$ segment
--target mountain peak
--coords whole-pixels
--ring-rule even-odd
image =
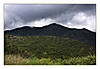
[[[66,27],[56,23],[51,23],[52,24],[46,25],[46,26],[53,26],[54,27],[54,26]],[[66,28],[67,28],[67,27]]]
[[[56,23],[52,23],[48,25],[48,26],[52,25],[55,26],[60,25]]]
[[[53,23],[50,25],[59,25],[57,23]]]

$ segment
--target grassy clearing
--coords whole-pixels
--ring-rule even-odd
[[[8,65],[96,65],[96,56],[95,55],[91,55],[84,57],[80,57],[67,59],[63,59],[63,60],[59,58],[57,59],[52,60],[49,58],[42,58],[40,59],[36,57],[30,58],[25,59],[27,58],[23,58],[19,55],[5,55],[5,60],[4,61],[5,63],[3,64]]]
[[[31,60],[24,58],[23,58],[19,55],[5,55],[4,60],[4,64],[7,65],[21,65],[25,64]]]

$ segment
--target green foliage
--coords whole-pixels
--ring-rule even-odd
[[[53,60],[49,58],[42,58],[40,59],[36,57],[30,58],[25,59],[27,58],[23,58],[18,55],[5,55],[5,65],[14,65],[12,64],[17,65],[95,65],[96,63],[96,56],[94,55],[90,55],[83,57],[78,57],[74,58],[76,57],[72,58],[66,59],[57,58]]]
[[[54,59],[58,58],[65,59],[76,57],[88,56],[90,54],[88,53],[95,54],[95,48],[84,43],[74,40],[67,38],[62,38],[54,36],[41,36],[43,35],[35,36],[19,36],[5,35],[4,38],[4,43],[5,41],[4,47],[5,45],[5,51],[4,49],[5,54],[20,54],[22,57],[31,58],[29,57],[33,58],[34,56],[38,58],[47,58]]]
[[[62,61],[65,63],[63,64],[70,65],[92,65],[96,64],[96,56],[94,55],[90,55],[86,57],[82,57],[72,58]]]

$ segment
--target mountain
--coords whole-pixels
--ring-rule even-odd
[[[14,29],[9,31],[10,30],[4,31],[4,34],[7,34],[21,36],[25,36],[40,35],[45,35],[56,36],[60,37],[69,38],[83,42],[91,46],[96,47],[96,33],[94,32],[92,32],[84,28],[82,29],[68,28],[58,24],[55,23],[41,27],[30,27],[26,26],[19,28]]]

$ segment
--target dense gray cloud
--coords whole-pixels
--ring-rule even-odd
[[[74,28],[86,28],[92,31],[96,31],[95,28],[96,22],[95,24],[96,20],[95,22],[96,18],[95,20],[96,14],[96,5],[94,4],[22,4],[24,5],[20,4],[22,5],[16,4],[5,4],[4,7],[4,24],[5,30],[8,29],[12,29],[18,27],[27,25],[30,26],[35,26],[39,27],[55,22],[59,24],[63,25],[67,27]]]

